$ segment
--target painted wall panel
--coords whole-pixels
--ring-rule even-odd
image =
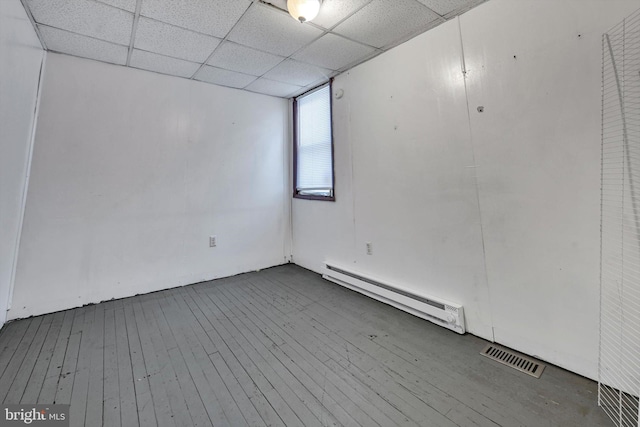
[[[13,270],[23,214],[23,196],[26,189],[31,146],[38,90],[38,84],[44,52],[22,5],[19,0],[1,0],[0,5],[0,326],[4,324],[11,291]]]
[[[294,261],[317,271],[324,259],[357,266],[358,270],[421,294],[444,298],[464,305],[469,329],[480,336],[491,338],[491,325],[475,179],[474,161],[470,141],[458,24],[452,20],[335,79],[334,89],[344,89],[344,98],[334,101],[337,188],[335,204],[294,200]],[[373,255],[366,255],[366,242],[372,242]]]
[[[57,54],[49,54],[33,158],[32,171],[11,319],[202,281],[285,263],[285,248],[289,218],[285,208],[287,101],[280,99]],[[209,248],[209,235],[217,235],[218,247]]]
[[[599,312],[601,59],[601,35],[639,6],[634,1],[521,1],[493,0],[461,17],[462,33],[467,68],[470,112],[473,139],[477,154],[479,184],[486,249],[486,256],[496,340],[592,378],[597,376]],[[475,110],[480,104],[486,108],[482,115]]]

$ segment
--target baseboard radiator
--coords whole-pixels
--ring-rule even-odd
[[[381,281],[329,262],[324,263],[323,278],[330,281],[375,299],[446,328],[461,334],[465,333],[464,311],[461,305],[442,300],[434,297],[423,295],[418,295]]]

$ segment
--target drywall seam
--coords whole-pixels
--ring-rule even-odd
[[[19,217],[18,232],[15,241],[15,247],[8,293],[7,300],[7,311],[11,310],[18,261],[20,246],[25,215],[30,175],[37,127],[38,116],[40,105],[45,67],[46,65],[47,52],[43,50],[36,95],[36,101],[32,119],[31,134],[29,141],[29,146],[23,191]]]
[[[467,80],[467,73],[461,23],[459,15],[457,18],[461,53],[461,63],[464,83],[465,97],[468,117],[469,143],[472,159],[472,164],[474,168],[473,176],[478,214],[482,246],[482,255],[486,292],[490,308],[488,314],[491,327],[491,340],[495,342],[495,337],[492,307],[491,300],[491,294],[488,273],[484,230],[478,180],[478,174],[471,122],[471,116]]]

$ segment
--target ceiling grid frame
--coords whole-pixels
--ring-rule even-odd
[[[200,1],[183,1],[178,7],[193,7],[193,11],[171,8],[175,15],[154,5],[144,8],[144,3],[152,0],[21,0],[29,18],[45,50],[111,63],[284,98],[294,97],[414,37],[447,21],[488,0],[403,0],[392,5],[383,0],[350,0],[340,3],[336,0],[324,0],[325,15],[319,14],[316,22],[296,23],[285,10],[286,0],[218,0],[214,5]],[[91,19],[102,9],[108,17],[123,16],[120,23],[113,23],[122,30],[122,22],[130,23],[129,45],[118,44],[121,37],[113,38],[102,30],[71,22],[65,29],[65,20],[81,19],[72,12],[73,18],[55,16],[56,4],[67,8],[87,10]],[[138,40],[140,20],[143,16],[148,28],[151,21],[160,23],[155,34],[172,33],[166,29],[173,27],[183,32],[185,39],[180,45],[181,38],[164,37],[167,48],[149,42],[149,30]],[[303,36],[272,49],[261,37],[272,43],[286,40],[284,34]],[[380,29],[369,33],[369,37],[353,28],[370,23]],[[217,30],[209,31],[201,17],[206,15],[221,26]],[[398,30],[397,20],[413,19],[409,31]],[[268,33],[263,36],[247,23],[255,23],[261,19],[266,23],[260,28]],[[273,13],[291,18],[291,26],[280,18],[270,19]],[[218,65],[216,55],[219,51],[228,60]],[[199,60],[207,51],[207,43],[212,50],[203,62]],[[196,43],[191,51],[184,48],[192,39]],[[297,31],[295,25],[306,25],[310,30]],[[243,54],[237,60],[229,59],[232,53]],[[54,37],[54,48],[48,45],[47,37]],[[42,14],[47,11],[55,15],[50,20]],[[40,31],[40,26],[52,28],[44,34]],[[238,27],[251,14],[251,20],[245,23],[244,28]],[[219,30],[230,28],[222,38]],[[89,52],[93,46],[102,52],[95,53]],[[109,12],[106,8],[118,9],[118,14]],[[260,43],[239,42],[238,38]],[[344,49],[341,56],[332,52]],[[270,30],[275,26],[282,34]],[[388,11],[395,6],[393,17]],[[189,76],[184,73],[195,68]],[[185,55],[174,56],[184,50]],[[226,8],[225,1],[231,4]]]
[[[258,0],[252,0],[251,3],[244,12],[238,20],[227,33],[222,40],[205,60],[194,74],[190,78],[192,81],[199,72],[207,65],[214,55],[215,53],[226,40],[227,42],[229,36],[234,29],[243,19],[246,15],[250,8],[254,7]],[[139,0],[137,1],[143,1]]]
[[[45,42],[44,43],[44,39],[39,30],[35,20],[32,14],[30,9],[25,2],[27,0],[20,0],[22,5],[26,12],[27,16],[33,27],[35,31],[41,45],[44,50],[47,50],[47,46]]]
[[[142,5],[142,0],[136,0],[136,7],[134,15],[134,21],[133,19],[132,29],[128,51],[126,65],[128,68],[130,65],[131,59],[134,47],[135,39],[137,33],[137,29]]]

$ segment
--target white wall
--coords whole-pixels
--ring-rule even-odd
[[[334,101],[336,177],[336,203],[294,200],[294,262],[317,271],[325,259],[356,268],[375,277],[397,283],[408,289],[463,303],[470,331],[481,336],[491,337],[490,310],[482,250],[482,239],[474,177],[473,156],[470,143],[458,31],[457,23],[453,22],[430,31],[427,36],[418,37],[337,78],[333,89],[344,89],[344,98]],[[365,242],[373,243],[373,256],[366,255]]]
[[[496,340],[593,378],[597,376],[599,333],[600,173],[602,34],[640,6],[637,1],[546,1],[520,2],[492,1],[461,19],[466,62],[469,69],[468,87],[472,132],[480,166],[478,171],[485,240],[487,270],[489,279]],[[479,114],[472,110],[478,105],[485,105],[485,113]]]
[[[48,54],[12,308],[8,317],[17,318],[69,308],[92,302],[138,294],[282,264],[288,252],[288,185],[286,177],[287,104],[285,100],[62,55]],[[207,236],[217,234],[218,247],[210,249]]]
[[[31,146],[40,73],[44,52],[22,5],[19,0],[0,0],[0,7],[0,327],[4,324],[10,296],[14,263],[23,213],[23,197],[26,185]]]
[[[424,34],[336,78],[334,88],[344,90],[344,98],[334,101],[336,160],[336,203],[295,200],[293,204],[294,261],[317,272],[326,258],[420,292],[463,303],[469,332],[491,339],[593,378],[597,376],[599,301],[599,185],[601,34],[637,8],[637,1],[565,0],[492,0],[451,21]],[[365,242],[373,243],[373,256],[366,255]],[[462,77],[463,54],[468,78]],[[477,106],[485,106],[485,113],[477,113]]]

